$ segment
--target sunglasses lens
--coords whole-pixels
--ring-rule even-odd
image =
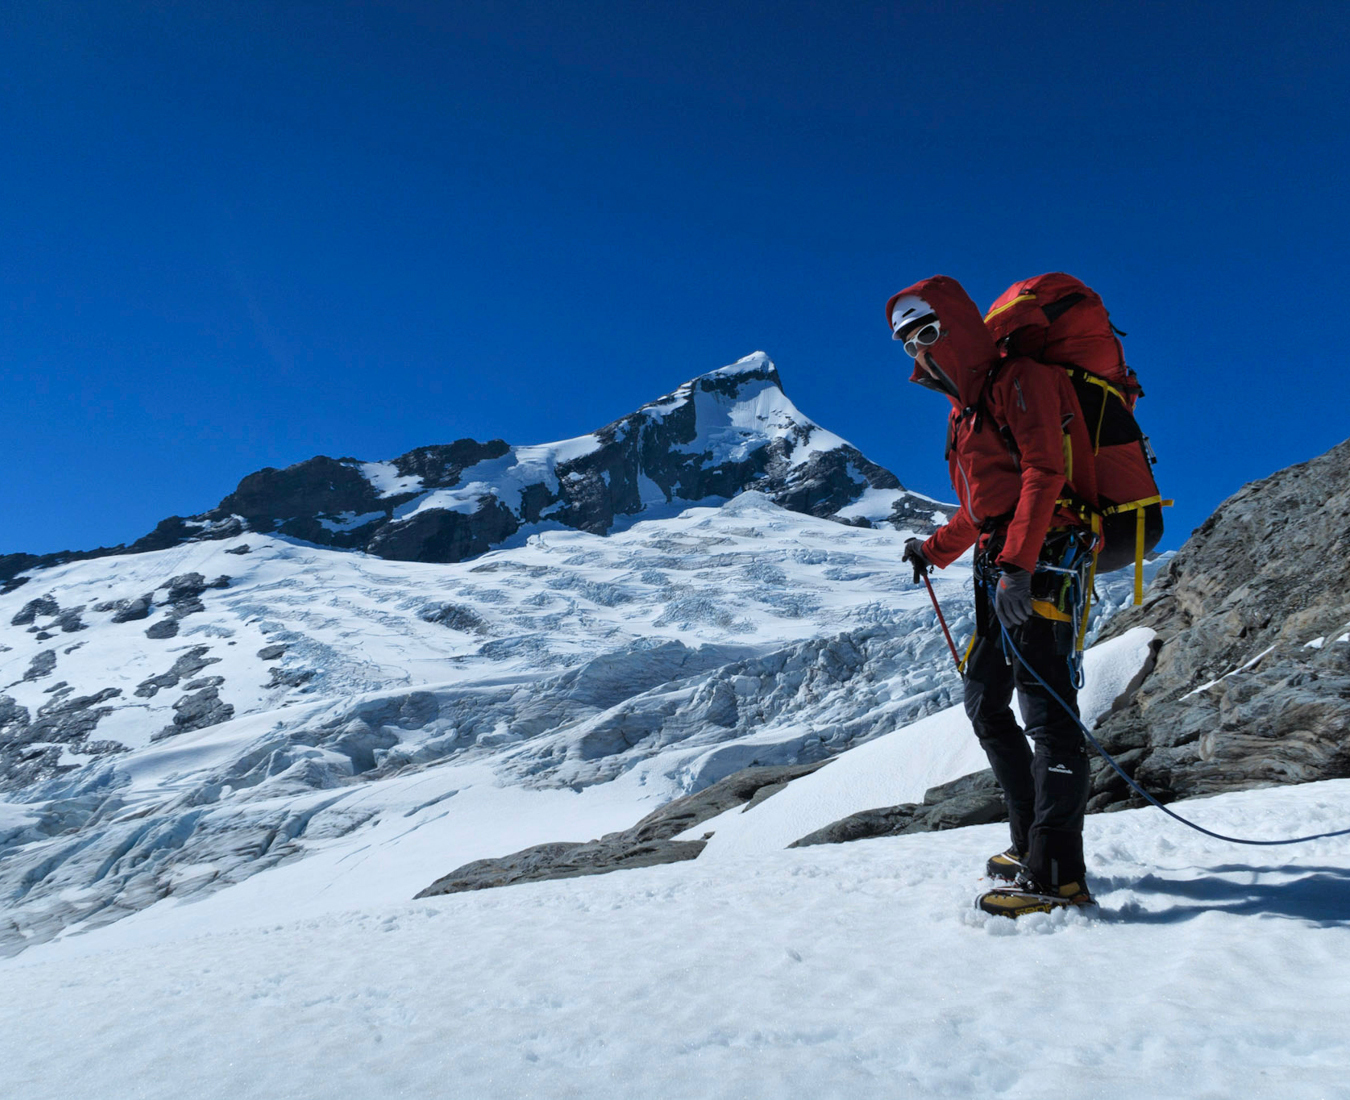
[[[937,323],[931,322],[912,334],[904,343],[904,350],[910,357],[915,358],[923,347],[932,346],[940,336],[940,327]]]

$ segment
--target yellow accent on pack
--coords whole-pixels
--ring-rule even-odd
[[[1014,298],[1003,305],[991,310],[984,318],[986,324],[994,317],[1022,302],[1036,299],[1035,293],[1025,293]]]
[[[1141,605],[1143,598],[1143,567],[1145,532],[1145,509],[1155,503],[1163,507],[1174,506],[1174,500],[1153,496],[1109,507],[1103,510],[1104,515],[1118,514],[1134,510],[1136,516],[1135,549],[1134,605]]]
[[[1100,450],[1100,438],[1106,405],[1106,395],[1113,396],[1128,408],[1128,403],[1124,393],[1100,376],[1088,371],[1072,368],[1069,374],[1079,376],[1086,382],[1101,388],[1104,392],[1099,411],[1097,423],[1092,435],[1093,441],[1093,453],[1097,454]]]

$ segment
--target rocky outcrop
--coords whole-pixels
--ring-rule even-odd
[[[166,591],[166,615],[151,625],[145,632],[147,637],[154,639],[168,639],[178,635],[180,620],[206,609],[200,597],[208,589],[229,588],[230,577],[224,574],[209,582],[199,573],[194,572],[173,577],[159,587]],[[118,610],[113,617],[114,623],[148,617],[152,592]],[[145,604],[143,611],[141,605],[144,600]]]
[[[249,475],[214,509],[189,518],[171,516],[131,546],[42,556],[11,554],[0,556],[0,583],[42,567],[107,554],[161,550],[186,542],[232,538],[247,531],[283,535],[334,548],[361,550],[392,560],[454,562],[481,555],[535,525],[548,522],[601,535],[657,505],[720,501],[754,488],[787,509],[864,525],[874,521],[929,531],[943,506],[905,492],[896,477],[802,415],[783,394],[777,368],[760,352],[733,365],[692,380],[675,391],[586,436],[554,444],[515,448],[499,439],[423,447],[383,463],[318,456],[282,469],[267,468]],[[866,516],[849,510],[869,490],[891,490],[894,499]],[[179,615],[151,625],[152,637],[174,637]],[[116,611],[130,618],[145,617],[151,605],[144,598]]]
[[[792,780],[811,773],[828,761],[821,761],[806,765],[745,768],[696,793],[674,800],[648,815],[631,828],[587,842],[560,842],[538,845],[504,857],[474,861],[447,874],[417,894],[418,898],[531,882],[583,876],[694,859],[703,850],[707,839],[679,841],[676,836],[740,804],[748,809],[781,790]]]
[[[11,619],[11,626],[26,626],[33,625],[38,616],[47,617],[57,616],[60,612],[59,604],[49,595],[31,600],[17,613]]]
[[[134,693],[137,697],[152,698],[161,690],[176,687],[181,680],[190,678],[203,669],[212,664],[219,663],[220,658],[204,656],[209,652],[209,646],[199,645],[193,647],[178,657],[171,668],[165,672],[145,679],[137,687]]]
[[[799,847],[957,828],[1008,820],[1008,815],[1001,789],[989,769],[928,789],[922,803],[910,803],[858,812],[813,832],[788,846]]]
[[[1153,667],[1132,697],[1101,723],[1098,736],[1135,779],[1163,801],[1258,786],[1350,776],[1350,439],[1321,456],[1247,485],[1224,503],[1193,535],[1154,581],[1142,607],[1126,611],[1106,626],[1104,639],[1143,624],[1157,631]],[[1094,780],[1093,809],[1136,803],[1127,786],[1102,763]]]
[[[102,612],[112,612],[111,621],[116,624],[140,620],[148,617],[153,603],[153,593],[146,593],[137,598],[112,601],[96,604],[92,610]]]
[[[406,519],[393,521],[379,525],[365,547],[368,552],[391,560],[433,562],[455,562],[483,554],[518,531],[521,525],[517,517],[490,494],[480,500],[473,512],[467,514],[442,508],[433,508],[415,513]]]
[[[152,740],[157,741],[168,737],[228,721],[234,714],[234,706],[219,699],[219,689],[224,679],[217,676],[192,681],[184,686],[187,693],[173,704],[175,714],[172,724],[154,735]]]
[[[91,737],[98,723],[115,709],[102,705],[122,694],[119,688],[106,688],[88,696],[73,696],[73,689],[63,681],[44,690],[51,698],[38,707],[35,714],[8,695],[0,695],[0,779],[8,789],[22,788],[38,780],[72,770],[76,765],[63,762],[66,749],[78,747],[81,752],[90,756],[124,750],[118,742],[94,742]]]
[[[56,651],[52,649],[40,650],[31,660],[30,664],[23,677],[24,681],[34,681],[42,678],[52,673],[56,665],[57,659]]]

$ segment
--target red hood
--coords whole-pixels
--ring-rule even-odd
[[[887,302],[886,313],[888,326],[893,305],[902,295],[915,295],[927,302],[939,319],[944,334],[928,352],[956,385],[960,395],[958,407],[976,405],[988,372],[998,360],[998,352],[979,309],[957,281],[947,276],[936,275],[901,290]],[[928,374],[916,364],[910,381],[928,385]]]

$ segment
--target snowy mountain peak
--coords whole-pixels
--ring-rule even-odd
[[[781,388],[781,384],[776,367],[766,352],[755,351],[728,365],[706,373],[686,384],[691,385],[705,380],[726,379],[766,380]]]
[[[339,549],[361,550],[386,559],[446,563],[474,557],[493,549],[523,544],[531,533],[566,528],[604,535],[637,519],[673,514],[692,504],[719,504],[751,488],[787,509],[860,526],[889,525],[924,531],[943,518],[942,507],[903,489],[897,477],[800,412],[783,391],[776,366],[764,352],[757,352],[689,381],[664,396],[588,434],[556,442],[515,447],[498,438],[421,447],[391,460],[374,461],[318,456],[283,469],[267,468],[249,475],[214,509],[189,518],[171,517],[130,547],[38,558],[17,553],[0,559],[0,579],[78,558],[161,550],[189,542],[230,538],[243,533],[276,534]]]

